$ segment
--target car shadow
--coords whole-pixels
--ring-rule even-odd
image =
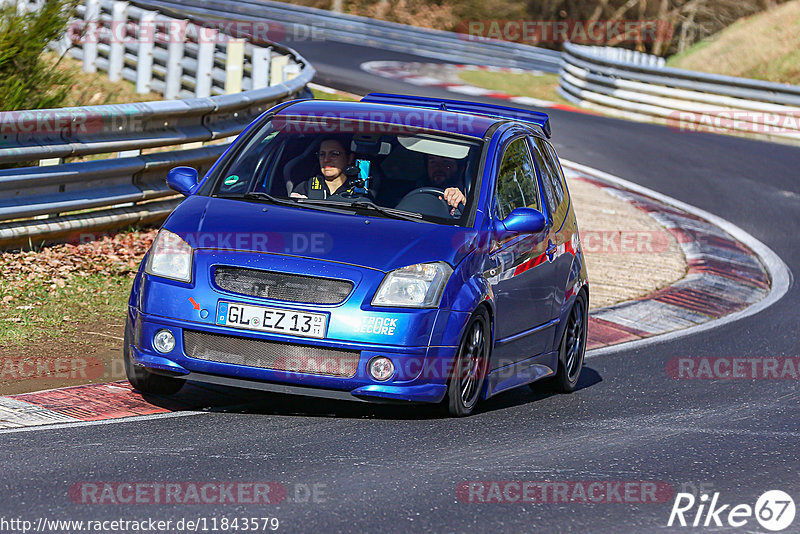
[[[497,395],[479,404],[474,414],[491,412],[511,408],[522,405],[534,403],[563,394],[552,391],[546,381],[534,382],[532,386],[523,386]],[[584,367],[573,395],[584,389],[591,387],[603,381],[602,377],[596,370],[589,367]]]
[[[379,403],[326,399],[255,391],[253,396],[248,402],[236,405],[219,407],[209,411],[224,413],[234,413],[258,415],[320,417],[363,419],[418,420],[442,418],[446,415],[439,406],[427,404],[389,403]]]
[[[445,406],[440,405],[396,403],[379,403],[323,399],[189,382],[179,394],[168,397],[153,395],[142,395],[149,403],[173,410],[199,410],[208,412],[274,416],[291,416],[394,420],[420,420],[450,418]],[[480,403],[475,411],[475,415],[497,411],[537,402],[559,394],[549,390],[545,382],[534,384],[535,388],[524,386],[500,394]],[[576,392],[602,382],[602,378],[597,371],[589,367],[584,367]]]

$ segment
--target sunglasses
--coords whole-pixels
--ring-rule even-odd
[[[343,152],[339,151],[331,151],[327,152],[323,151],[317,151],[316,154],[318,158],[323,159],[329,156],[333,158],[337,158],[341,156]]]

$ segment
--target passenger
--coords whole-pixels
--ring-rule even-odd
[[[466,195],[461,191],[462,183],[460,169],[458,160],[437,155],[429,154],[426,161],[427,181],[423,186],[434,187],[444,190],[443,198],[451,208],[451,215],[453,215],[457,206],[462,203],[466,204]]]
[[[296,198],[324,199],[330,196],[345,193],[354,187],[349,182],[344,169],[354,163],[355,155],[350,150],[350,140],[340,137],[330,137],[322,140],[317,154],[320,166],[320,173],[298,184],[293,190],[290,196]]]

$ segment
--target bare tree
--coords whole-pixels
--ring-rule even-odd
[[[425,26],[452,30],[465,21],[510,20],[552,21],[557,20],[582,21],[586,28],[603,21],[610,28],[623,29],[623,33],[610,32],[600,44],[634,48],[640,51],[666,55],[685,50],[691,45],[720,31],[740,18],[772,8],[789,0],[288,0],[297,3],[335,7],[343,5],[348,12]],[[560,48],[561,43],[542,43],[539,45]],[[652,25],[656,28],[655,33],[642,31]],[[625,24],[631,20],[640,24]]]

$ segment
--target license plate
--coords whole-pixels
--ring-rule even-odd
[[[316,338],[325,338],[327,315],[267,307],[227,302],[219,302],[216,317],[216,324],[238,328]]]

